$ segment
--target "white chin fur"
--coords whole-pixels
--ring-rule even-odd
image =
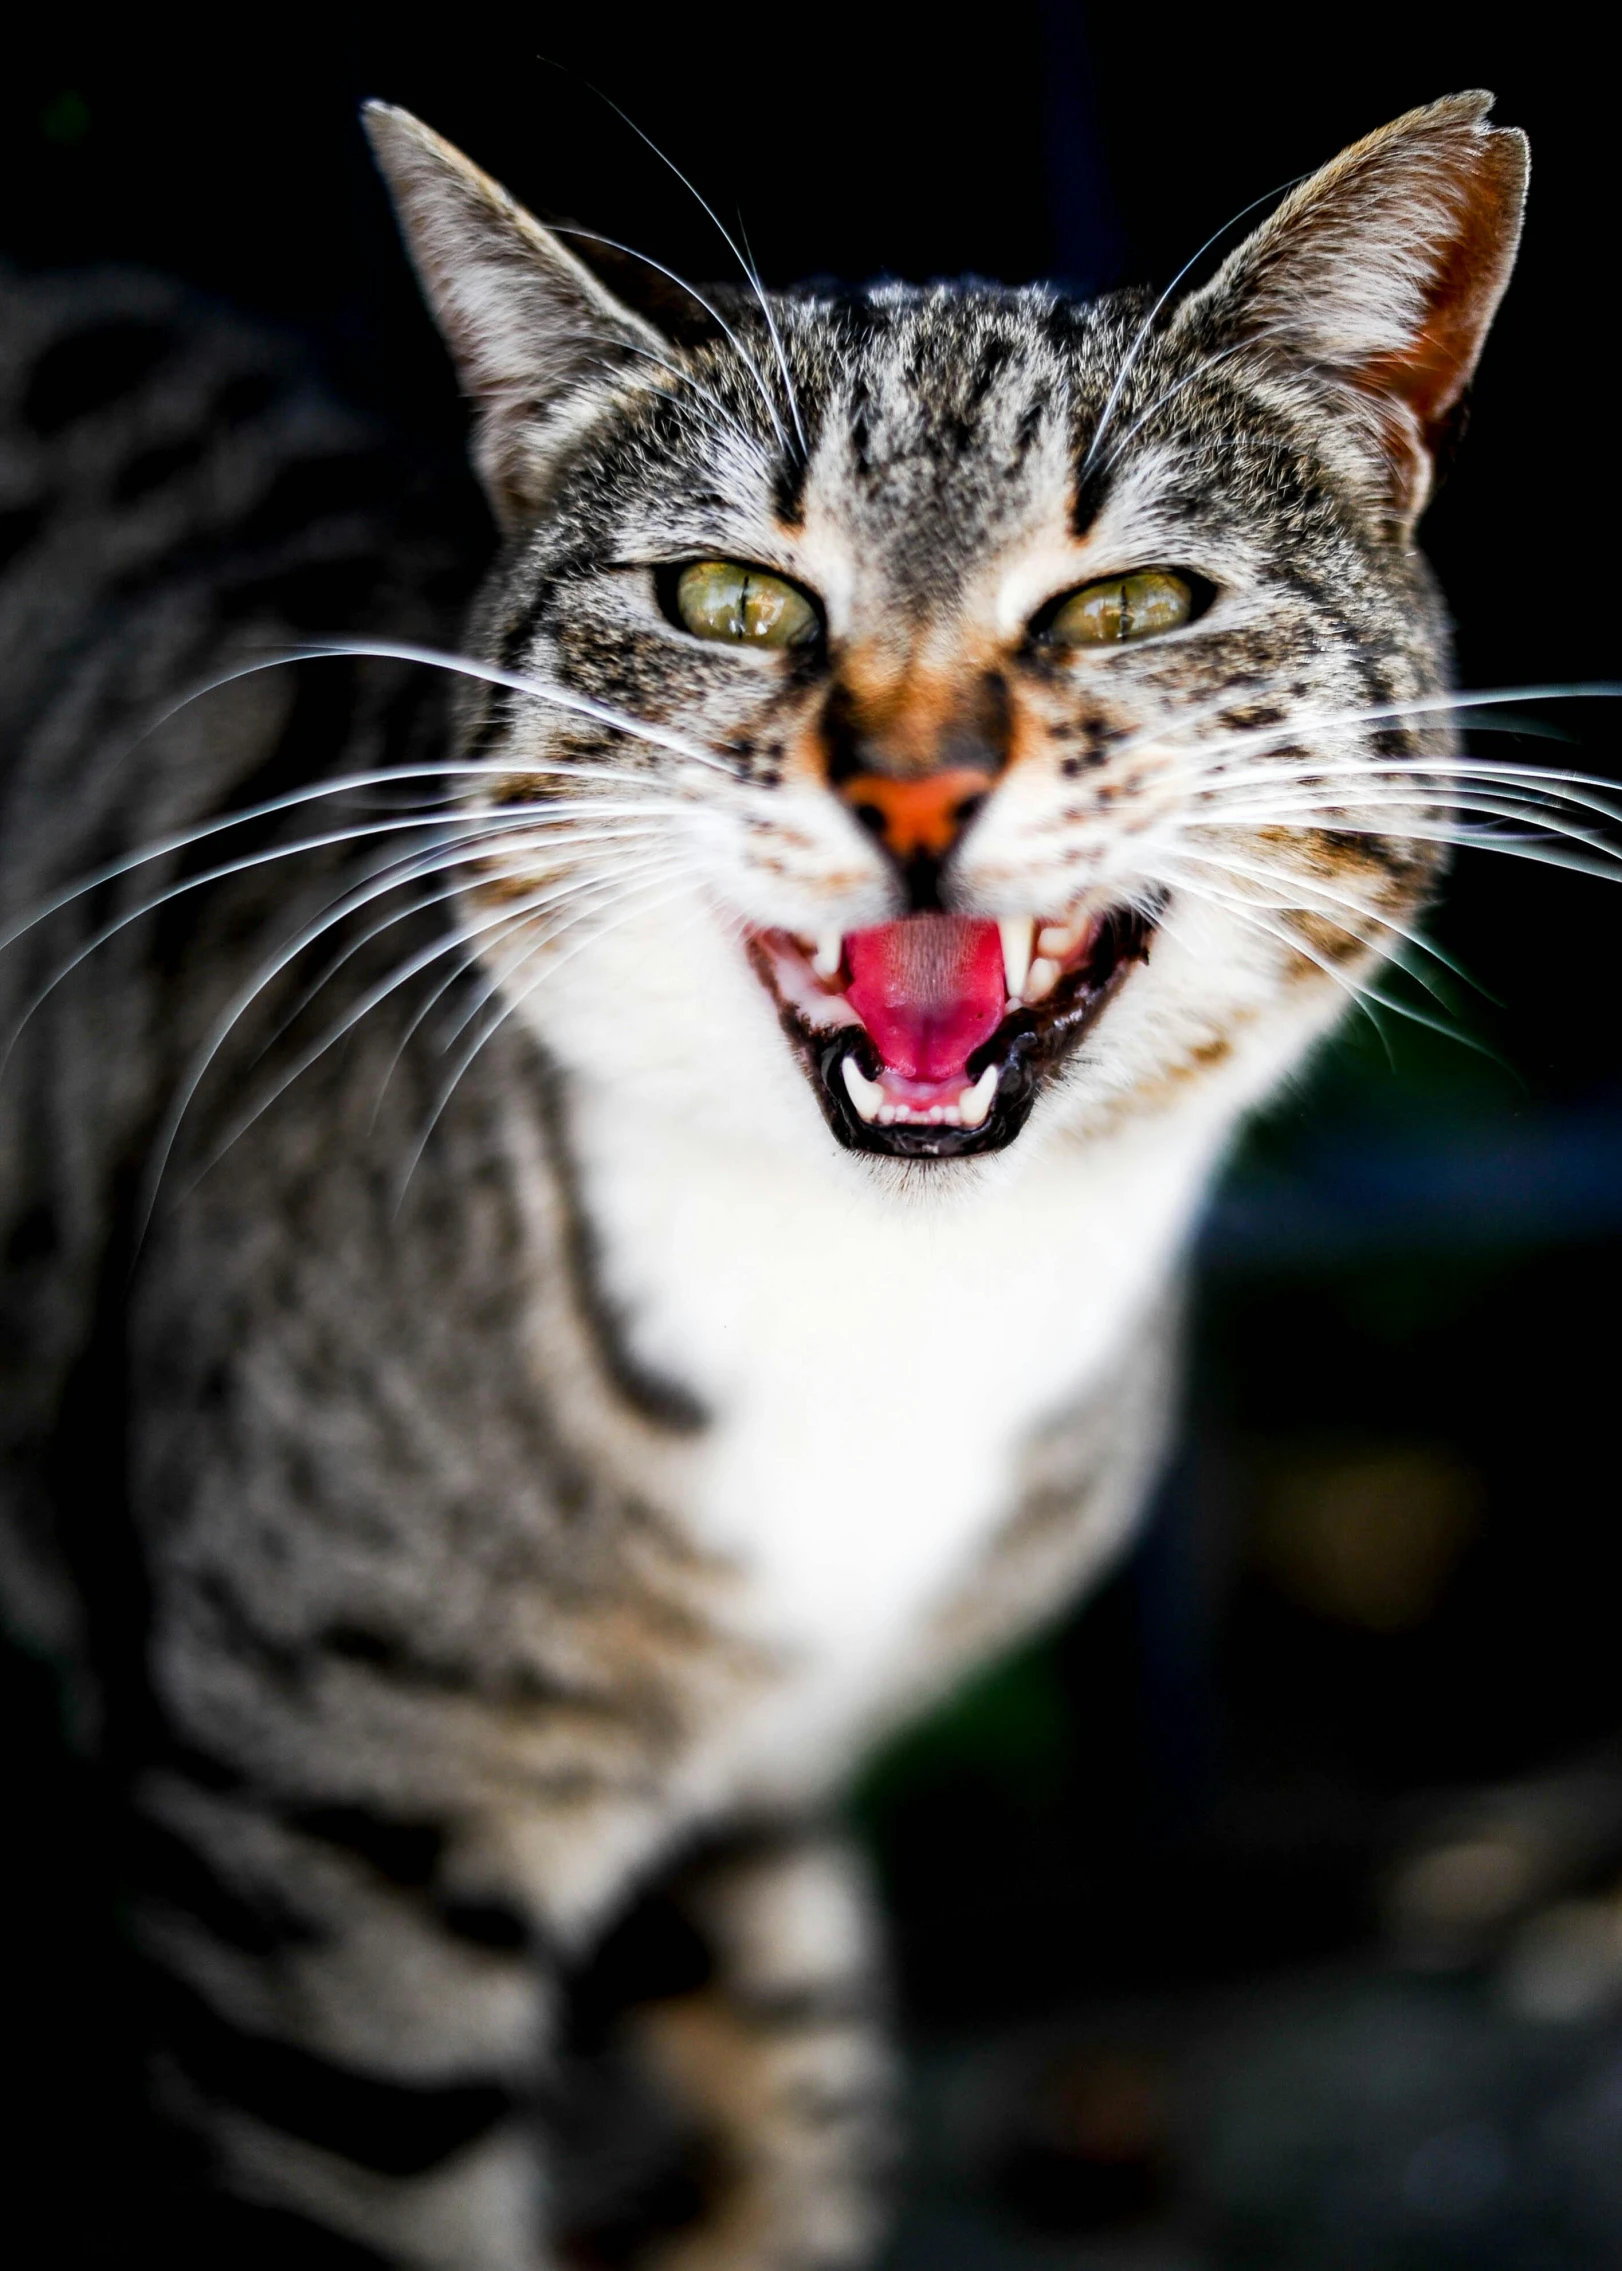
[[[751,966],[741,940],[698,884],[600,931],[572,933],[557,948],[556,965],[525,997],[518,1012],[565,1069],[638,1120],[671,1122],[689,1136],[728,1150],[736,1145],[801,1154],[835,1148],[808,1083],[782,1032],[775,1008]]]
[[[567,1071],[645,1127],[659,1121],[699,1145],[820,1162],[842,1182],[857,1164],[836,1142],[735,926],[696,877],[689,886],[598,926],[585,922],[524,968],[517,1013]],[[1133,969],[1090,1042],[1082,1063],[1039,1099],[1031,1123],[1001,1160],[1004,1175],[1102,1102],[1131,1105],[1135,1090],[1149,1103],[1166,1069],[1225,1031],[1235,1037],[1237,1062],[1212,1083],[1228,1116],[1252,1101],[1311,1033],[1334,1021],[1345,999],[1333,986],[1281,999],[1275,946],[1210,905],[1174,904],[1145,966]],[[1177,1106],[1202,1115],[1212,1102],[1198,1081],[1180,1084]]]
[[[684,1458],[682,1502],[699,1538],[738,1567],[740,1623],[794,1668],[766,1715],[729,1729],[730,1785],[801,1795],[841,1770],[931,1606],[970,1577],[1017,1495],[1022,1445],[1120,1355],[1172,1267],[1238,1109],[1302,1047],[1301,1007],[1256,1034],[1249,1061],[1178,1087],[1174,1102],[1106,1129],[1079,1153],[1065,1131],[1101,1099],[1152,1083],[1180,1035],[1207,1032],[1211,969],[1253,1007],[1267,990],[1251,950],[1199,923],[1156,940],[1151,968],[1131,972],[1082,1079],[1048,1097],[1006,1153],[922,1169],[841,1150],[738,938],[698,887],[568,951],[521,1012],[568,1073],[572,1148],[610,1302],[642,1363],[693,1390],[714,1419]]]

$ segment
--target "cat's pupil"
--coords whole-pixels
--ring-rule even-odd
[[[1155,636],[1178,627],[1190,619],[1193,593],[1189,584],[1173,571],[1157,569],[1094,582],[1072,595],[1055,615],[1049,635],[1055,643],[1068,646],[1109,644]]]
[[[817,635],[818,617],[810,600],[790,583],[765,571],[734,561],[708,560],[688,564],[676,580],[676,611],[684,627],[699,638],[782,647],[808,644]]]

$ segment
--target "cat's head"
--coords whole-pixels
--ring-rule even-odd
[[[477,616],[473,650],[514,685],[477,687],[466,714],[477,864],[466,917],[510,994],[564,1066],[632,1114],[683,1117],[699,1136],[935,1161],[1043,1143],[1208,1095],[1231,1115],[1328,1024],[1410,926],[1438,871],[1446,796],[1421,766],[1448,748],[1444,624],[1412,535],[1514,257],[1527,166],[1523,137],[1485,123],[1491,98],[1465,94],[1401,118],[1295,189],[1204,286],[1176,301],[969,285],[693,294],[577,235],[566,244],[406,113],[374,106],[368,120],[420,274],[477,412],[476,462],[509,541]]]

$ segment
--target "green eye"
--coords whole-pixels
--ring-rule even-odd
[[[762,571],[736,562],[712,560],[693,563],[682,570],[675,589],[676,608],[684,627],[700,638],[781,648],[807,644],[817,636],[818,618],[812,603],[790,583]]]
[[[1170,571],[1155,569],[1090,584],[1067,599],[1052,620],[1049,636],[1056,643],[1070,647],[1109,644],[1151,637],[1179,627],[1191,618],[1193,592],[1183,579]]]
[[[742,561],[695,561],[677,577],[676,612],[695,638],[729,638],[733,644],[754,647],[803,647],[818,634],[818,614],[802,591],[760,568],[746,568]]]

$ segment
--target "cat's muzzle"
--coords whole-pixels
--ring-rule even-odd
[[[1077,1047],[1137,963],[1148,961],[1155,915],[1122,907],[1072,927],[923,914],[821,944],[780,931],[759,932],[749,943],[752,957],[835,1138],[849,1150],[912,1160],[959,1158],[1002,1150],[1020,1134],[1042,1089]]]

